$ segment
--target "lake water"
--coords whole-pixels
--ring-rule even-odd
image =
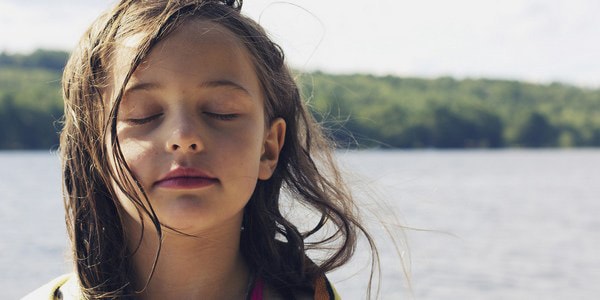
[[[375,210],[379,219],[389,223],[396,236],[406,234],[406,240],[400,240],[405,257],[410,259],[408,280],[403,274],[398,254],[381,228],[371,217],[366,216],[380,244],[382,267],[381,299],[600,299],[600,150],[503,150],[499,151],[384,151],[348,152],[339,153],[340,162],[353,173],[348,178],[361,198],[361,211]],[[67,245],[60,192],[60,167],[56,155],[46,152],[0,152],[0,286],[6,299],[16,299],[55,276],[69,271],[66,255]],[[329,275],[344,299],[364,299],[365,275],[363,248],[358,249],[357,261]],[[377,204],[386,203],[388,208],[377,211]],[[397,224],[407,227],[402,232]],[[399,221],[390,221],[393,214]]]

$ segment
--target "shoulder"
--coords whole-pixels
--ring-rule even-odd
[[[321,299],[340,300],[341,298],[334,287],[324,274],[316,279],[314,286],[315,286],[314,291],[314,299]]]
[[[324,274],[317,278],[313,284],[313,291],[299,290],[294,290],[292,293],[295,299],[302,300],[340,300],[341,298],[334,287]],[[283,300],[285,298],[279,294],[268,285],[265,288],[265,299],[279,300]],[[253,299],[262,299],[262,297],[252,298]]]
[[[22,300],[54,300],[61,299],[65,300],[72,299],[80,299],[76,296],[79,291],[77,282],[76,277],[73,273],[68,273],[70,274],[65,274],[58,277],[45,284],[22,298]]]

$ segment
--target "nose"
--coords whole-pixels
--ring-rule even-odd
[[[184,142],[182,143],[170,143],[168,146],[168,150],[173,151],[188,152],[186,151],[193,152],[198,152],[200,147],[197,143],[189,143],[189,145]]]
[[[177,126],[171,128],[173,131],[169,136],[166,142],[166,148],[167,152],[178,153],[194,153],[202,151],[204,147],[203,142],[200,136],[199,131],[197,127],[193,122],[188,122],[184,121]]]

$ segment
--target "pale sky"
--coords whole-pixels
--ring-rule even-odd
[[[558,81],[591,87],[600,87],[600,1],[596,0],[418,0],[350,0],[340,1],[318,0],[246,0],[243,9],[244,13],[259,21],[283,47],[292,66],[310,70],[318,69],[336,73],[365,73],[433,77],[440,76],[502,78],[546,83]],[[37,48],[71,49],[90,22],[115,0],[0,0],[0,51],[27,52]]]

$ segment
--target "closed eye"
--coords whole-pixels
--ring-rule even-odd
[[[126,119],[126,122],[131,124],[134,125],[141,125],[152,122],[153,121],[159,118],[163,115],[163,113],[159,113],[159,114],[152,115],[144,118],[134,118]]]
[[[219,120],[226,121],[230,121],[240,116],[238,115],[240,114],[221,114],[209,112],[204,112],[204,114],[212,118]]]

